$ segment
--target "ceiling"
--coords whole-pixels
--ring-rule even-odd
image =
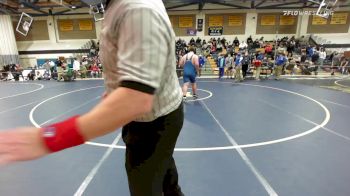
[[[319,6],[318,2],[323,0],[163,0],[164,3],[168,11],[191,10],[208,10],[213,9],[217,10],[232,9],[280,9],[287,8],[291,9],[312,8],[318,8]],[[102,0],[0,0],[0,14],[19,14],[24,12],[34,16],[61,15],[84,14],[89,14],[89,5],[98,4]],[[336,7],[342,7],[349,8],[350,12],[350,0],[338,0]],[[333,0],[325,0],[328,2]]]

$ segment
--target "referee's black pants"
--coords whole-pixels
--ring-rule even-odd
[[[126,146],[126,164],[125,162],[131,196],[164,196],[181,196],[183,195],[178,184],[178,175],[174,159],[173,158],[173,153],[179,133],[182,128],[184,118],[183,105],[181,104],[178,109],[165,116],[159,118],[151,122],[132,122],[123,127],[122,135]]]

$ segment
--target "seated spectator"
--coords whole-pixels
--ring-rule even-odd
[[[239,47],[240,43],[237,37],[236,36],[233,42],[234,43],[234,47]]]
[[[292,76],[295,72],[296,61],[292,58],[291,59],[290,57],[289,62],[286,67],[286,70],[290,71],[290,73]]]
[[[242,51],[246,49],[247,49],[248,45],[244,42],[246,41],[242,41],[242,42],[239,46],[240,51]]]
[[[50,71],[48,71],[46,70],[43,75],[43,79],[46,80],[50,80],[51,78]]]
[[[309,60],[310,58],[311,60],[311,58],[314,53],[314,47],[313,47],[309,45],[306,49],[306,54]]]
[[[24,79],[24,78],[22,74],[23,70],[23,68],[19,65],[21,64],[15,64],[13,68],[13,70],[12,74],[15,80],[15,81],[19,81],[19,77],[22,76],[23,81]]]
[[[251,34],[247,39],[247,43],[248,45],[252,45],[253,44],[253,40],[251,36]]]
[[[260,48],[260,44],[258,39],[257,39],[253,42],[253,46],[251,47],[255,48],[253,49]]]
[[[273,48],[271,44],[267,44],[265,47],[265,52],[270,58],[273,54],[272,53],[272,51]]]
[[[306,52],[302,52],[302,54],[300,58],[300,63],[305,63],[307,58]]]
[[[79,70],[80,74],[81,79],[82,78],[86,78],[87,76],[87,69],[85,65],[80,65],[80,72]]]
[[[43,76],[40,71],[37,71],[36,74],[35,78],[36,76],[36,80],[42,80],[43,78]]]
[[[95,78],[98,77],[100,70],[96,64],[93,64],[90,69],[91,73],[91,77]]]
[[[67,66],[65,66],[64,69],[63,73],[63,77],[64,81],[70,81],[74,80],[74,73],[73,69],[71,69]]]
[[[28,74],[27,76],[28,80],[34,80],[35,78],[35,69],[32,69]]]

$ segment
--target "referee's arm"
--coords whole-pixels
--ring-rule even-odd
[[[133,10],[126,15],[121,25],[122,29],[112,33],[119,36],[118,50],[118,54],[108,54],[112,57],[117,56],[119,60],[116,65],[118,72],[118,78],[105,78],[110,82],[115,82],[119,87],[110,93],[105,99],[89,112],[77,118],[73,118],[50,126],[43,129],[32,127],[17,128],[13,130],[0,131],[0,165],[18,161],[37,159],[50,153],[83,143],[83,141],[89,140],[106,134],[115,130],[142,115],[151,111],[153,106],[154,94],[161,84],[161,78],[164,68],[167,64],[167,54],[170,54],[170,49],[173,45],[173,41],[169,37],[168,29],[165,28],[164,22],[151,10]],[[103,48],[108,52],[108,48]]]
[[[121,24],[117,33],[119,37],[117,56],[118,60],[117,64],[119,77],[119,87],[110,94],[98,105],[92,110],[78,119],[78,124],[82,134],[86,140],[89,140],[106,134],[124,125],[142,115],[151,112],[154,98],[154,94],[161,84],[160,84],[163,71],[168,61],[167,57],[173,44],[168,31],[157,13],[148,9],[141,10],[135,9],[128,12],[125,16]],[[106,78],[107,82],[110,79]]]
[[[84,139],[89,140],[106,134],[126,124],[141,115],[150,111],[151,111],[153,102],[153,95],[129,88],[121,87],[114,91],[109,95],[98,105],[92,110],[88,113],[82,116],[78,120],[78,125],[80,129],[80,133],[84,136]]]

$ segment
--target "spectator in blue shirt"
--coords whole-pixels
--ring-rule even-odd
[[[280,76],[282,73],[283,68],[287,61],[287,58],[286,58],[284,53],[282,53],[278,55],[276,59],[275,75],[275,80],[279,80],[280,78]]]
[[[221,79],[224,75],[225,62],[225,58],[226,58],[223,53],[220,53],[220,57],[218,59],[219,75],[219,79]]]
[[[199,55],[199,78],[201,76],[201,72],[203,67],[204,67],[205,63],[205,57],[201,55]]]

